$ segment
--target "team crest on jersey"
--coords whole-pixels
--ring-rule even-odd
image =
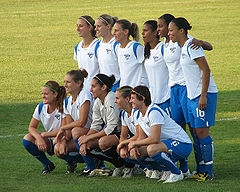
[[[60,115],[58,114],[54,116],[59,120],[60,120]]]
[[[93,53],[88,53],[89,58],[91,59],[93,57]]]
[[[183,54],[185,53],[181,54],[182,59],[186,58],[187,56],[187,54]]]
[[[128,60],[129,60],[130,56],[129,54],[124,54],[125,59]]]
[[[160,58],[157,56],[153,56],[154,61],[157,62]]]
[[[111,51],[111,49],[106,49],[107,54],[109,54]]]
[[[170,51],[173,53],[175,53],[176,49],[176,47],[172,47],[174,48],[170,48]]]
[[[77,105],[77,109],[80,109],[80,105]]]

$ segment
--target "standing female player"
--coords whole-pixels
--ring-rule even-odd
[[[198,166],[197,169],[197,173],[193,176],[200,181],[211,180],[213,179],[213,141],[209,134],[209,130],[210,126],[214,126],[217,100],[217,88],[213,79],[207,62],[205,56],[204,52],[202,48],[196,50],[190,48],[191,40],[187,35],[188,30],[192,28],[188,22],[185,18],[175,18],[169,25],[169,36],[172,42],[178,42],[182,48],[180,63],[182,67],[185,80],[186,80],[187,92],[188,101],[187,102],[190,124],[193,129],[194,133],[194,148],[196,161]]]
[[[54,81],[48,81],[42,88],[42,94],[43,102],[38,105],[35,110],[31,121],[29,127],[29,133],[23,137],[23,144],[26,149],[30,154],[38,159],[42,163],[44,167],[42,171],[42,175],[51,172],[55,167],[53,163],[46,157],[45,152],[52,156],[54,154],[53,149],[52,139],[56,136],[59,129],[63,123],[63,102],[66,96],[65,88]],[[37,128],[40,121],[41,121],[46,132],[38,132]]]
[[[85,69],[80,70],[75,70],[69,71],[66,75],[64,79],[66,92],[72,95],[65,99],[64,106],[64,113],[66,116],[66,124],[61,127],[56,138],[58,143],[55,146],[56,155],[58,153],[60,158],[66,158],[62,156],[68,153],[68,152],[79,151],[78,140],[79,137],[86,134],[89,130],[92,120],[92,113],[93,99],[89,90],[83,89],[84,79],[88,75]],[[95,162],[92,158],[87,156],[82,156],[87,165],[87,168],[91,170],[95,169]],[[68,165],[67,169],[67,173],[71,173],[75,172],[77,162],[72,162],[72,164]]]
[[[97,50],[97,56],[99,64],[100,73],[105,74],[109,76],[113,74],[114,75],[116,79],[112,89],[113,92],[116,92],[116,90],[119,86],[120,82],[120,74],[119,69],[116,52],[116,46],[119,42],[116,42],[114,37],[112,33],[111,32],[112,28],[115,23],[117,19],[116,17],[111,17],[110,15],[104,14],[103,14],[96,19],[96,33],[98,37],[102,37],[102,39],[99,43],[99,47]]]
[[[144,48],[141,44],[137,42],[135,42],[139,40],[139,32],[138,25],[135,23],[131,23],[127,20],[117,20],[114,26],[114,32],[113,34],[115,38],[116,42],[117,42],[121,43],[116,47],[116,52],[117,54],[120,71],[120,75],[121,79],[120,82],[120,86],[124,86],[127,85],[133,87],[137,85],[143,84],[144,85],[148,85],[148,82],[145,69],[143,64],[144,56]],[[129,36],[132,36],[134,40],[132,42],[129,38]]]
[[[152,102],[156,104],[160,107],[169,115],[170,115],[170,90],[168,84],[169,75],[168,73],[168,69],[165,63],[163,56],[163,42],[159,42],[159,36],[157,30],[157,21],[151,20],[144,22],[143,28],[142,35],[145,46],[144,52],[145,60],[144,64],[146,69],[147,74],[149,83],[149,87],[151,94],[152,99],[151,97]]]
[[[174,121],[159,107],[155,104],[151,103],[151,96],[149,91],[147,87],[143,86],[138,86],[133,89],[131,96],[131,101],[133,109],[138,109],[142,115],[138,120],[138,130],[139,138],[144,135],[143,139],[133,140],[128,143],[128,149],[132,158],[138,159],[138,161],[142,161],[147,156],[148,156],[158,163],[158,169],[160,170],[164,169],[170,171],[171,173],[167,180],[163,183],[170,183],[179,181],[184,178],[182,171],[179,170],[175,164],[176,161],[186,158],[190,155],[192,148],[191,141],[186,132]],[[147,136],[145,139],[145,134]]]
[[[93,115],[92,117],[93,121],[90,129],[87,135],[82,136],[79,138],[80,152],[84,155],[89,154],[91,149],[101,149],[100,153],[103,154],[102,159],[110,162],[116,167],[112,175],[113,176],[119,176],[122,174],[123,166],[125,165],[125,161],[117,154],[116,149],[117,144],[118,146],[120,135],[120,124],[119,111],[115,103],[115,98],[114,94],[111,90],[112,86],[115,81],[115,77],[113,75],[109,77],[109,76],[102,74],[98,74],[92,79],[91,86],[91,91],[94,99],[96,99],[93,108]],[[100,156],[96,156],[96,153],[91,153],[98,158],[102,158]]]
[[[98,47],[97,45],[99,41],[96,37],[95,24],[94,26],[95,22],[90,16],[81,16],[77,21],[77,30],[79,37],[83,37],[83,40],[75,46],[74,54],[74,58],[77,62],[78,60],[78,65],[79,69],[83,69],[82,68],[86,70],[88,74],[88,78],[85,81],[84,85],[85,89],[90,90],[91,86],[91,80],[95,75],[99,73],[99,66],[97,58],[96,53]]]

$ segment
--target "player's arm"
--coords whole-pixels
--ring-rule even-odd
[[[127,126],[122,125],[121,127],[121,131],[120,140],[119,142],[126,140],[127,140],[128,136],[129,130]]]
[[[190,47],[192,49],[197,49],[201,47],[205,50],[209,50],[209,51],[213,49],[213,47],[209,42],[200,40],[194,38],[194,39],[191,40]]]
[[[210,69],[207,62],[205,57],[200,57],[195,59],[194,59],[199,66],[202,71],[202,90],[201,95],[199,101],[199,108],[200,110],[204,110],[206,108],[207,104],[207,98],[206,98],[209,85],[210,79]]]

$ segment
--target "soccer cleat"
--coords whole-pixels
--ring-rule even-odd
[[[123,171],[123,176],[121,177],[125,178],[129,178],[133,176],[133,172],[134,168],[124,168]]]
[[[51,162],[45,166],[42,171],[42,174],[46,174],[49,173],[55,169],[55,165]]]
[[[140,175],[144,173],[144,170],[138,165],[136,163],[133,169],[133,174],[136,175]]]
[[[67,174],[75,173],[76,172],[77,164],[73,164],[75,165],[67,165],[66,175]]]
[[[150,178],[153,172],[154,171],[146,168],[144,169],[145,173],[145,177],[147,178]]]
[[[162,183],[172,183],[183,180],[184,177],[182,171],[180,175],[179,175],[171,173],[168,179]]]
[[[124,166],[117,168],[115,168],[112,174],[113,177],[120,176],[122,176],[123,172]]]
[[[162,175],[162,176],[159,181],[166,181],[168,179],[171,174],[171,172],[169,171],[164,171]]]
[[[194,171],[190,177],[187,178],[194,179],[199,179],[204,176],[203,174],[198,172]]]
[[[89,176],[110,176],[112,171],[109,169],[93,169],[95,170],[91,171]]]
[[[160,179],[162,175],[162,171],[156,170],[154,170],[154,172],[153,170],[150,178],[153,179],[158,179],[159,180]]]
[[[202,176],[195,180],[200,181],[210,181],[214,179],[215,178],[207,173],[203,174],[200,175]]]
[[[85,176],[89,176],[92,170],[85,168],[87,169],[84,169],[82,173],[78,175],[80,177]]]
[[[183,173],[184,177],[185,178],[189,178],[191,175],[190,171],[188,170],[187,172]]]

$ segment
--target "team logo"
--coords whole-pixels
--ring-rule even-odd
[[[183,53],[184,54],[181,54],[182,59],[186,58],[187,56],[187,55]]]
[[[91,59],[93,57],[93,53],[88,53],[89,58]]]
[[[129,54],[124,54],[125,59],[128,60],[129,60],[130,56]]]
[[[80,109],[80,105],[77,105],[77,109]]]
[[[170,50],[173,54],[176,50],[176,47],[172,47],[174,48],[170,48]]]
[[[109,54],[111,51],[111,49],[106,49],[107,54]]]
[[[157,62],[160,58],[157,56],[153,56],[154,61]]]
[[[58,114],[54,116],[58,119],[56,120],[60,120],[60,115]]]

